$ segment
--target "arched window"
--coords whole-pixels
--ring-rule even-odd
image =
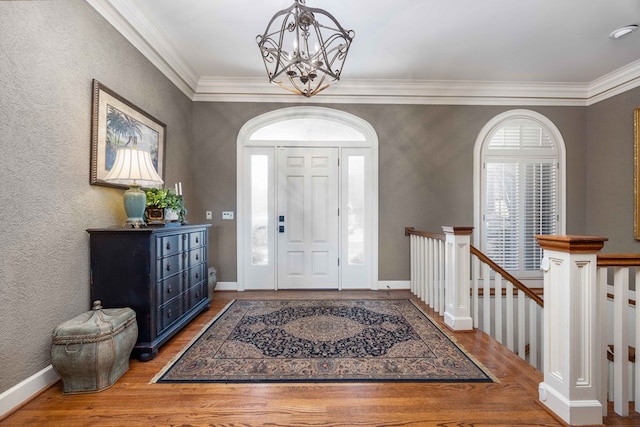
[[[522,279],[540,277],[540,263],[542,252],[534,235],[552,235],[564,233],[564,142],[560,133],[553,123],[538,113],[527,110],[514,110],[499,115],[484,126],[477,139],[474,156],[475,166],[475,193],[476,242],[485,254],[515,276]]]

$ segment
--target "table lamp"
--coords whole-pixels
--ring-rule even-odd
[[[130,187],[124,194],[124,205],[127,216],[125,227],[130,227],[137,228],[147,226],[143,217],[146,205],[146,196],[145,192],[141,190],[141,186],[153,186],[164,183],[153,165],[149,152],[135,148],[122,148],[117,150],[115,161],[110,171],[104,179],[107,182],[117,184],[124,184]]]

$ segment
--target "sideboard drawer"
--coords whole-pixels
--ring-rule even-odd
[[[192,232],[190,233],[189,234],[189,248],[194,248],[202,246],[204,242],[204,232]]]
[[[180,237],[180,235],[168,235],[168,236],[157,237],[159,244],[157,248],[157,258],[166,257],[175,254],[181,251],[182,247]]]
[[[157,276],[160,281],[165,278],[180,272],[182,269],[182,262],[180,253],[172,256],[160,259],[157,263]]]
[[[159,307],[157,311],[157,324],[158,332],[161,332],[172,324],[179,319],[182,314],[182,295],[179,295],[165,304]]]
[[[182,275],[173,275],[166,279],[159,282],[157,288],[157,294],[158,304],[164,304],[181,293],[183,280],[182,279]]]
[[[188,270],[189,274],[189,282],[188,280],[189,285],[186,287],[189,287],[205,279],[204,264],[200,264],[194,267],[193,267]]]
[[[204,248],[199,248],[197,249],[193,249],[188,252],[188,265],[189,267],[197,265],[203,262],[203,260]]]
[[[206,295],[207,291],[205,286],[206,282],[201,282],[191,288],[187,291],[188,297],[188,309],[194,306],[202,300]]]

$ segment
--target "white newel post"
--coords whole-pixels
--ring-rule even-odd
[[[598,350],[597,323],[597,253],[604,245],[606,238],[585,236],[535,236],[544,252],[541,268],[544,272],[544,312],[543,327],[544,381],[539,386],[539,400],[564,421],[571,425],[590,425],[602,423],[602,407],[598,399],[601,356]]]
[[[473,321],[470,309],[470,265],[471,261],[470,248],[470,237],[474,227],[454,227],[442,226],[443,230],[446,236],[445,243],[445,263],[446,267],[445,278],[445,324],[455,331],[473,330]]]

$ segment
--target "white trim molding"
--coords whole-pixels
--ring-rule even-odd
[[[179,89],[189,98],[193,99],[197,83],[200,78],[178,49],[171,43],[169,39],[147,16],[136,0],[86,0],[90,5],[99,13],[160,71]]]
[[[237,282],[217,282],[215,290],[218,291],[239,291]]]
[[[407,280],[388,280],[384,281],[379,281],[377,290],[381,291],[394,290],[409,290],[411,281]]]
[[[51,386],[56,383],[60,379],[53,369],[52,365],[50,365],[40,371],[0,394],[0,420],[5,416],[17,409],[32,398]]]

